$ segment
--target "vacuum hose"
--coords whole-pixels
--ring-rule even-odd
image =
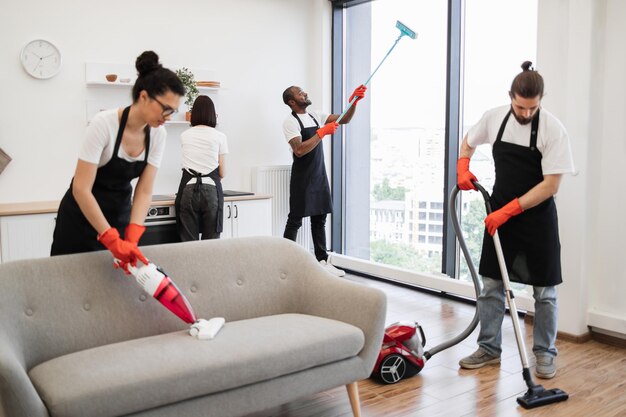
[[[476,269],[473,263],[459,223],[458,212],[456,205],[456,200],[460,190],[456,185],[450,194],[449,205],[449,211],[451,214],[452,224],[460,246],[464,256],[471,275],[474,287],[476,298],[478,298],[482,288],[482,284],[478,277]],[[427,360],[437,353],[461,342],[471,334],[477,326],[479,321],[478,310],[476,309],[472,320],[467,328],[453,339],[446,341],[424,352],[424,358]],[[481,193],[486,196],[485,201],[489,200],[488,192],[476,182],[474,184]]]

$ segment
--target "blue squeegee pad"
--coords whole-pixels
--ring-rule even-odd
[[[402,33],[403,34],[408,36],[415,40],[417,34],[401,22],[399,21],[397,21],[396,26]]]

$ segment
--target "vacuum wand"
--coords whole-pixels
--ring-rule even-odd
[[[396,26],[400,31],[400,34],[394,43],[378,65],[368,78],[362,85],[367,86],[374,75],[378,70],[387,58],[403,36],[407,36],[411,38],[411,39],[415,39],[418,34],[399,21],[397,21]],[[347,112],[352,106],[357,99],[355,96],[349,103],[348,105],[340,115],[336,121],[338,123],[341,121]]]
[[[546,389],[541,385],[535,384],[531,376],[527,352],[521,330],[513,292],[510,286],[510,280],[498,232],[497,229],[493,236],[494,244],[499,267],[501,272],[505,295],[508,303],[513,324],[514,332],[523,369],[522,375],[528,388],[527,392],[523,395],[517,398],[518,404],[527,409],[533,408],[558,402],[567,400],[569,396],[567,393],[557,388],[551,389]],[[489,194],[478,182],[473,181],[473,184],[476,188],[483,196],[487,213],[489,215],[492,211]]]

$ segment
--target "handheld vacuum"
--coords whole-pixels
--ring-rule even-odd
[[[138,284],[149,294],[157,300],[164,306],[186,323],[191,324],[196,323],[196,316],[190,304],[186,298],[170,278],[166,275],[164,271],[151,262],[138,268],[128,264],[128,270],[135,278]]]
[[[161,268],[157,267],[154,263],[150,262],[140,267],[135,267],[128,264],[128,270],[135,278],[138,284],[149,294],[169,310],[186,323],[191,324],[189,332],[190,335],[200,340],[212,340],[225,324],[225,319],[221,317],[214,317],[209,320],[201,319],[196,319],[193,309],[187,299],[180,290]]]

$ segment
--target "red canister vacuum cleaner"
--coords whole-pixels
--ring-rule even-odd
[[[427,361],[435,354],[459,343],[472,333],[478,323],[478,314],[477,309],[468,327],[460,334],[454,338],[426,351],[423,350],[426,340],[423,330],[417,322],[401,322],[392,324],[386,328],[382,346],[373,371],[372,376],[387,384],[397,383],[404,378],[412,376],[421,371]],[[501,271],[506,297],[509,307],[518,348],[523,369],[522,374],[528,389],[525,394],[517,398],[517,402],[523,407],[528,409],[567,400],[569,395],[558,388],[546,389],[541,385],[535,384],[531,376],[527,352],[520,328],[519,319],[499,238],[497,230],[493,237],[499,265]],[[474,286],[476,297],[479,296],[482,286],[463,237],[457,215],[452,215],[452,223],[471,275]],[[491,212],[490,197],[488,193],[477,181],[473,183],[484,198],[487,215]],[[449,209],[451,213],[458,213],[456,206],[456,199],[460,190],[455,186],[450,196],[450,204]]]

